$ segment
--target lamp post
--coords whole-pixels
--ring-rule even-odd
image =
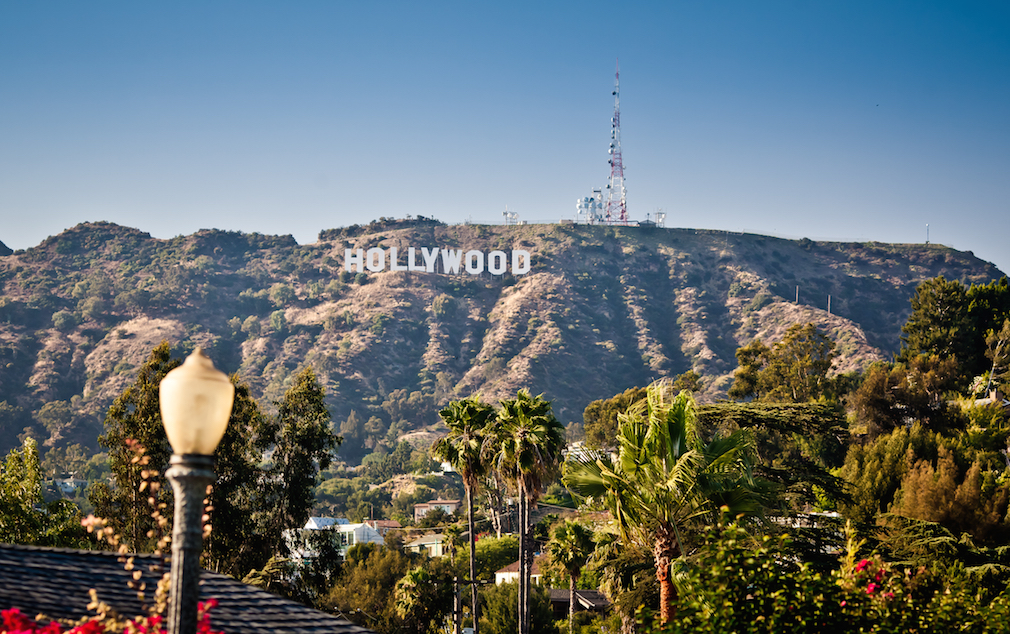
[[[231,411],[234,395],[234,387],[226,375],[215,369],[213,363],[199,347],[180,366],[168,373],[160,384],[160,406],[164,428],[174,451],[166,477],[172,485],[175,501],[170,589],[167,620],[169,634],[196,634],[197,623],[203,507],[207,487],[215,481],[213,453],[224,434]]]

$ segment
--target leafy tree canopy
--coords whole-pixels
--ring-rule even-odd
[[[79,509],[69,501],[59,500],[46,504],[43,499],[42,488],[43,481],[37,446],[33,439],[28,438],[20,449],[12,450],[0,466],[0,543],[77,548],[86,543],[86,536],[81,524],[81,514]]]
[[[804,325],[796,324],[790,327],[782,340],[769,347],[758,339],[738,349],[736,355],[740,364],[728,393],[729,397],[736,400],[756,400],[768,402],[784,402],[801,403],[824,398],[835,398],[836,387],[827,376],[836,355],[835,343],[813,324],[809,323]]]

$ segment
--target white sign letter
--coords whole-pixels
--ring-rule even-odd
[[[415,257],[416,253],[414,247],[408,247],[408,259],[407,270],[412,271],[425,271],[425,266],[417,265]]]
[[[438,253],[438,248],[434,248],[422,247],[421,250],[425,265],[424,270],[429,273],[435,273]]]
[[[345,248],[345,271],[352,272],[352,265],[356,265],[357,269],[357,272],[363,272],[363,267],[364,261],[363,250],[359,248],[354,255],[353,250],[349,248]]]
[[[478,275],[484,272],[484,255],[481,251],[471,250],[466,253],[465,263],[467,272],[472,275]]]
[[[443,249],[441,251],[443,268],[443,272],[449,274],[459,274],[463,251],[459,250]]]
[[[376,272],[380,272],[384,270],[385,266],[385,251],[381,248],[377,247],[369,248],[366,254],[366,267],[369,271]]]
[[[390,257],[390,271],[404,271],[408,270],[408,266],[399,265],[397,262],[397,247],[390,247],[389,251]]]
[[[496,250],[491,252],[488,256],[487,270],[494,275],[501,275],[506,272],[507,264],[507,258],[504,252]]]
[[[525,250],[512,250],[512,271],[513,275],[519,275],[529,273],[531,266],[531,262],[530,253]],[[522,263],[520,265],[520,258],[522,259]]]

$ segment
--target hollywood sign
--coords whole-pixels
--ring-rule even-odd
[[[420,247],[422,248],[408,247],[406,255],[406,261],[401,264],[401,257],[396,247],[383,248],[375,247],[368,249],[345,249],[344,260],[345,270],[349,272],[362,272],[366,270],[371,272],[394,271],[411,271],[433,273],[437,272],[438,262],[441,261],[441,272],[449,274],[459,274],[462,270],[471,275],[477,275],[487,272],[493,275],[502,275],[508,271],[515,275],[522,275],[528,273],[531,267],[531,256],[527,250],[512,250],[510,254],[499,250],[492,251],[485,256],[484,252],[477,250],[466,251],[455,249]]]

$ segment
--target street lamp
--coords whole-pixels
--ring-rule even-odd
[[[160,384],[160,406],[164,428],[174,452],[166,476],[172,486],[175,499],[170,590],[168,612],[169,634],[195,634],[197,625],[203,505],[207,487],[215,481],[213,453],[224,434],[232,407],[235,389],[226,375],[215,369],[213,363],[198,346],[181,366],[168,373]]]

